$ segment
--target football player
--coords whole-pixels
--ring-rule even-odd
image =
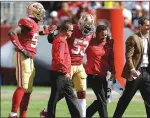
[[[86,76],[87,78],[85,70],[83,66],[83,60],[86,48],[88,47],[89,43],[91,40],[93,36],[94,32],[93,33],[94,27],[94,19],[92,15],[84,13],[80,18],[77,25],[74,25],[74,31],[72,35],[72,40],[68,40],[71,42],[68,42],[69,47],[71,56],[71,75],[74,87],[76,89],[77,93],[78,101],[81,107],[82,112],[81,117],[86,117]]]
[[[77,93],[78,100],[81,107],[81,115],[82,117],[86,117],[86,75],[85,70],[83,66],[83,59],[85,52],[86,48],[88,47],[89,43],[91,40],[94,34],[94,19],[92,15],[87,13],[83,13],[85,14],[82,14],[78,22],[78,24],[74,24],[73,31],[73,33],[71,37],[71,40],[68,40],[68,46],[70,51],[71,61],[71,75],[74,87],[76,89]],[[40,114],[41,117],[46,117],[47,112],[47,108],[45,108]],[[52,43],[51,39],[48,39],[50,43],[51,41]],[[49,36],[47,37],[53,37],[53,35]]]
[[[39,30],[40,32],[40,27],[39,22],[43,19],[45,12],[43,5],[37,2],[33,2],[35,3],[30,3],[27,7],[27,17],[19,19],[18,26],[15,26],[17,27],[11,29],[8,33],[10,39],[16,48],[16,51],[14,55],[14,61],[16,68],[16,73],[17,87],[13,95],[12,100],[12,107],[10,115],[9,113],[9,118],[17,118],[17,112],[20,107],[20,117],[23,118],[21,117],[25,118],[28,107],[29,102],[31,93],[32,91],[33,80],[35,75],[35,70],[33,60],[36,54],[36,50],[38,38]]]

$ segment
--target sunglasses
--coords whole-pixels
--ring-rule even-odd
[[[73,32],[73,30],[69,30],[67,31]]]
[[[106,33],[105,35],[101,35],[103,36],[107,36]]]

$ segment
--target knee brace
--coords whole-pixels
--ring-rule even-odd
[[[78,91],[77,94],[78,99],[85,99],[86,97],[86,91]]]

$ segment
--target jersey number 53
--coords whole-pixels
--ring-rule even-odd
[[[88,47],[89,43],[90,42],[79,39],[75,39],[74,42],[73,46],[74,46],[72,50],[71,49],[72,54],[77,54],[75,55],[80,54],[82,56],[84,56],[86,48]]]

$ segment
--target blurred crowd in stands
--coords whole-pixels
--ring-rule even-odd
[[[133,29],[131,30],[136,30],[138,27],[138,22],[137,22],[139,18],[145,16],[149,17],[149,2],[144,1],[138,2],[140,1],[125,2],[115,1],[111,2],[105,1],[87,1],[79,2],[81,1],[73,2],[57,2],[55,1],[51,2],[45,1],[47,2],[41,2],[45,7],[46,11],[47,9],[45,24],[57,24],[62,23],[66,20],[72,20],[73,23],[77,23],[77,21],[82,13],[87,12],[91,14],[95,17],[96,11],[97,9],[104,8],[122,8],[123,10],[124,22],[124,26]]]
[[[75,1],[68,1],[70,2],[65,1],[61,2],[63,1],[40,1],[38,2],[42,3],[47,11],[46,12],[46,16],[44,22],[44,24],[48,25],[51,24],[57,24],[62,23],[66,20],[72,20],[73,23],[77,23],[77,21],[80,16],[83,12],[87,12],[91,14],[95,17],[96,17],[95,14],[96,10],[100,8],[122,8],[123,10],[124,22],[124,26],[127,27],[131,28],[132,30],[136,30],[137,26],[138,28],[138,24],[137,22],[140,17],[145,16],[149,17],[149,8],[150,2],[146,1],[130,1],[126,2],[116,1],[111,2],[109,1],[81,1],[83,2],[78,1],[74,2]],[[1,4],[5,9],[2,11],[6,13],[10,11],[6,10],[10,7],[9,2],[2,2]],[[7,23],[7,19],[3,18],[1,18],[1,23]]]

